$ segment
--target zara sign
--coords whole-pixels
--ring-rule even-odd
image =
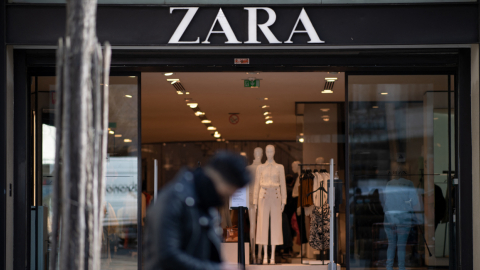
[[[181,40],[184,34],[192,22],[199,7],[170,7],[170,15],[176,10],[187,10],[186,14],[178,25],[175,31],[168,42],[168,44],[210,44],[209,40],[212,34],[219,34],[224,35],[227,39],[224,44],[262,44],[258,39],[258,28],[263,33],[269,44],[293,43],[292,39],[295,34],[307,34],[309,39],[307,43],[317,44],[324,43],[318,35],[305,9],[303,8],[291,29],[290,34],[288,39],[284,41],[280,41],[271,30],[270,28],[275,22],[277,18],[274,10],[267,7],[247,7],[243,8],[248,12],[248,40],[244,41],[239,41],[222,9],[220,7],[208,33],[204,39],[198,37],[194,40]],[[266,22],[258,24],[257,17],[257,12],[266,12],[268,17]],[[299,28],[300,21],[304,29]],[[216,26],[221,30],[214,30]]]

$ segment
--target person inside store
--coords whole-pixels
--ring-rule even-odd
[[[252,177],[246,167],[246,159],[240,155],[229,152],[223,151],[214,155],[205,167],[193,170],[184,169],[179,172],[176,178],[160,192],[155,203],[149,208],[146,221],[145,248],[145,270],[237,270],[240,266],[222,263],[220,245],[223,231],[219,226],[220,219],[216,209],[228,201],[229,197],[233,195],[236,190],[245,186],[249,183]]]

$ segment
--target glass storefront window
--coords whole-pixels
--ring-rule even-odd
[[[350,199],[349,204],[350,240],[350,264],[352,268],[364,269],[397,267],[401,269],[416,267],[449,267],[449,225],[448,212],[450,195],[447,188],[447,178],[454,175],[454,144],[454,98],[453,91],[449,94],[448,75],[384,76],[353,76],[348,77],[349,120],[348,124],[349,170]],[[449,130],[449,116],[451,126]]]
[[[137,239],[138,221],[138,151],[137,146],[139,142],[138,131],[138,76],[122,76],[120,77],[110,77],[109,108],[109,123],[108,154],[106,178],[106,205],[104,211],[105,215],[102,242],[102,269],[137,269],[138,261],[138,244]],[[52,184],[54,172],[55,148],[55,104],[56,100],[55,89],[55,76],[40,76],[32,78],[32,108],[36,108],[33,115],[36,137],[36,152],[40,157],[35,163],[37,168],[35,175],[41,179],[41,205],[48,208],[47,228],[50,235],[52,229],[51,218],[52,213],[51,202]]]

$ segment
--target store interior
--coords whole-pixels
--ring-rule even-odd
[[[268,244],[266,256],[262,244],[252,245],[261,237],[258,233],[260,211],[245,211],[243,219],[247,269],[280,266],[287,270],[310,266],[327,267],[330,251],[329,239],[333,239],[335,262],[360,269],[383,269],[389,265],[423,269],[448,267],[449,260],[448,213],[450,197],[447,191],[447,179],[455,174],[455,94],[447,90],[455,90],[454,77],[446,75],[349,75],[347,81],[344,72],[144,72],[139,76],[110,76],[109,131],[104,228],[102,243],[102,269],[137,269],[140,262],[139,220],[144,225],[148,206],[154,201],[156,189],[159,193],[184,167],[192,169],[205,164],[219,150],[230,150],[245,156],[250,166],[266,162],[268,149],[274,149],[274,162],[283,165],[282,173],[285,177],[286,205],[281,218],[269,223],[268,231],[282,231],[275,239],[282,239],[273,252]],[[45,226],[51,234],[50,210],[54,163],[55,127],[55,76],[32,77],[32,115],[34,146],[35,176],[42,180],[42,194],[33,193],[34,200],[49,208]],[[223,256],[228,262],[237,263],[239,212],[228,207],[219,209],[223,231]],[[340,185],[331,232],[327,209],[326,193],[316,190],[322,185],[326,187],[330,174]],[[399,204],[409,204],[408,221],[396,225],[388,216],[393,199],[407,197]],[[405,183],[406,188],[394,186],[397,182]],[[349,179],[345,178],[347,161]],[[138,187],[140,182],[142,191],[140,199]]]
[[[298,197],[293,190],[298,188],[302,174],[297,164],[312,164],[301,168],[313,178],[316,172],[331,172],[328,164],[332,158],[339,178],[344,178],[344,143],[343,139],[345,87],[344,72],[292,72],[288,73],[270,72],[200,72],[196,73],[142,73],[142,166],[145,170],[144,181],[147,193],[154,195],[155,183],[154,167],[156,159],[158,171],[158,188],[160,189],[175,177],[178,171],[184,167],[194,168],[205,163],[216,151],[225,149],[245,155],[250,165],[255,161],[254,151],[261,151],[261,164],[266,162],[266,146],[273,145],[275,150],[274,161],[284,167],[288,198],[281,221],[271,222],[270,226],[282,227],[283,245],[276,245],[275,263],[281,264],[319,263],[328,263],[328,245],[314,249],[308,242],[313,204],[307,202],[307,213],[297,215]],[[227,207],[220,210],[224,232],[224,258],[233,263],[237,261],[238,210],[231,210]],[[262,264],[262,245],[246,245],[247,264]],[[256,235],[256,214],[245,212],[244,233],[245,239],[250,239]],[[344,206],[338,216],[338,227],[346,227]],[[338,241],[345,243],[345,230],[339,230]],[[345,252],[345,244],[337,246],[339,253]],[[270,245],[268,252],[269,264],[272,257]],[[311,198],[322,195],[318,190]],[[323,181],[324,173],[318,183],[328,182]],[[327,245],[330,239],[322,239]],[[325,214],[325,222],[330,221]],[[256,253],[251,252],[255,247]]]

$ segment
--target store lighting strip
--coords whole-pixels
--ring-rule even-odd
[[[206,126],[208,131],[212,132],[211,135],[215,138],[217,142],[224,142],[225,140],[219,132],[216,127],[212,125],[212,121],[208,119],[205,112],[200,109],[199,104],[195,102],[191,99],[187,99],[184,101],[188,102],[185,104],[192,109],[195,115],[196,116],[200,118],[201,122],[202,123]]]

